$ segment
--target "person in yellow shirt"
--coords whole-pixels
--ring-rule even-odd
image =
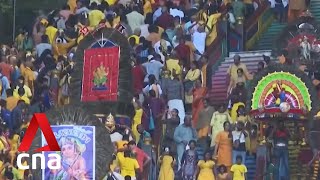
[[[252,75],[248,72],[247,67],[245,64],[241,63],[241,57],[239,55],[235,55],[234,58],[234,64],[231,65],[227,71],[227,72],[230,77],[228,78],[233,79],[237,79],[238,75],[238,70],[240,67],[243,71],[244,76],[245,75],[246,80],[248,80],[252,79]]]
[[[25,91],[25,93],[26,94],[22,95],[28,98],[31,99],[32,95],[32,91],[31,90],[27,85],[27,83],[25,83],[25,78],[22,76],[21,75],[18,79],[18,83],[13,92],[13,96],[15,96],[15,94],[18,94],[18,89],[21,87],[23,87]]]
[[[22,87],[21,86],[18,90],[18,91],[17,95],[16,93],[14,93],[14,97],[18,98],[19,100],[23,100],[25,103],[29,105],[30,103],[30,99],[28,97],[24,96],[25,92],[24,88]]]
[[[135,39],[135,43],[136,45],[140,44],[140,40],[141,30],[140,28],[136,28],[133,33],[133,35],[131,35],[128,39],[129,41],[130,38],[134,38]]]
[[[69,39],[69,38],[65,36],[64,32],[62,30],[55,36],[54,40],[55,39],[53,43],[52,44],[53,49],[54,59],[57,60],[59,56],[66,56],[71,48],[76,44],[76,39]]]
[[[93,10],[91,12],[90,10],[89,17],[88,16],[89,20],[90,27],[96,27],[104,18],[105,20],[105,14],[98,9],[98,5],[96,3],[92,3],[91,6]]]
[[[109,6],[115,5],[114,4],[118,1],[116,0],[105,0],[105,2],[107,2]],[[102,3],[103,3],[103,2],[102,1]]]
[[[16,107],[17,103],[19,100],[19,99],[13,96],[13,90],[11,89],[7,89],[9,90],[6,90],[7,97],[6,102],[6,110],[7,108],[10,112],[11,111]]]
[[[48,21],[48,25],[46,29],[45,33],[48,37],[49,39],[49,43],[52,44],[54,40],[55,35],[57,34],[58,30],[55,26],[55,23],[53,19],[51,19]]]
[[[235,102],[232,107],[230,113],[230,115],[232,122],[230,123],[234,124],[236,123],[238,115],[238,111],[239,107],[244,106],[245,106],[245,104],[241,102]]]
[[[208,36],[206,40],[206,46],[212,45],[210,44],[217,38],[218,32],[218,21],[222,14],[220,13],[215,13],[210,15],[207,22],[207,27],[209,27],[205,29],[209,31],[208,28],[210,28],[211,32],[209,32]]]
[[[176,57],[174,52],[173,52],[169,59],[166,62],[167,71],[168,69],[171,73],[171,79],[173,79],[174,75],[178,75],[178,78],[181,74],[182,70],[181,71],[181,66],[179,65],[179,61]]]
[[[136,178],[136,171],[139,171],[139,167],[140,168],[137,160],[131,157],[131,151],[127,150],[123,152],[125,153],[117,153],[117,156],[118,158],[121,171],[121,175],[124,177],[127,176],[131,176],[132,178]]]
[[[33,65],[31,61],[30,63],[29,61],[25,63],[25,68],[22,75],[23,75],[24,79],[24,83],[31,91],[31,93],[34,92],[34,83],[36,79],[36,77],[34,71],[32,69]],[[30,94],[28,91],[27,94],[28,92],[28,98]]]
[[[145,2],[143,6],[143,9],[144,15],[145,17],[148,13],[152,13],[152,4],[151,0],[145,0]]]
[[[67,5],[70,7],[70,11],[73,13],[75,13],[77,8],[77,0],[68,0]]]
[[[242,156],[238,155],[236,158],[236,164],[232,165],[230,172],[231,172],[233,179],[234,180],[246,180],[247,178],[247,167],[243,164],[242,163],[243,159],[242,161]]]

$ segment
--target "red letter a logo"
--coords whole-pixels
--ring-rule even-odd
[[[54,135],[51,128],[48,120],[45,114],[43,113],[35,113],[32,119],[23,139],[20,145],[18,150],[21,152],[22,151],[28,151],[37,132],[39,126],[48,144],[46,146],[36,149],[35,152],[48,151],[60,151],[60,148]]]

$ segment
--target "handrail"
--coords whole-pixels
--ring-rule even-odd
[[[258,8],[253,14],[254,15],[250,15],[252,16],[246,20],[245,19],[244,26],[246,29],[253,25],[254,23],[258,21],[259,18],[265,11],[269,6],[269,3],[266,1],[262,1],[264,2],[261,2],[259,7]]]

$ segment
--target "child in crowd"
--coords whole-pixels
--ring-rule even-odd
[[[247,178],[247,168],[243,163],[242,165],[243,158],[242,160],[242,156],[238,155],[236,158],[236,164],[232,165],[231,169],[231,173],[233,178],[233,180],[246,180]]]
[[[279,178],[279,171],[278,173],[279,168],[277,164],[277,159],[276,157],[272,157],[271,162],[269,165],[267,169],[266,180],[278,180]]]
[[[227,171],[227,167],[224,165],[220,165],[218,168],[218,173],[217,180],[228,180],[230,179],[229,175]]]

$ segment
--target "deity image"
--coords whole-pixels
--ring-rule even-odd
[[[311,47],[310,42],[309,44],[308,39],[305,35],[303,38],[303,40],[300,40],[300,45],[302,52],[301,52],[303,57],[305,60],[309,60],[311,59],[310,55]]]
[[[101,61],[99,68],[98,66],[97,69],[93,72],[94,80],[93,78],[94,86],[93,90],[106,90],[107,88],[106,83],[108,80],[107,75],[108,77],[109,72],[109,68],[105,68],[105,67]]]
[[[88,179],[86,173],[86,162],[84,158],[82,157],[82,153],[86,151],[86,146],[80,142],[73,138],[68,137],[64,137],[60,139],[59,144],[61,148],[61,165],[62,163],[61,169],[57,170],[52,170],[54,180],[60,180],[64,179],[73,180],[86,180]]]

